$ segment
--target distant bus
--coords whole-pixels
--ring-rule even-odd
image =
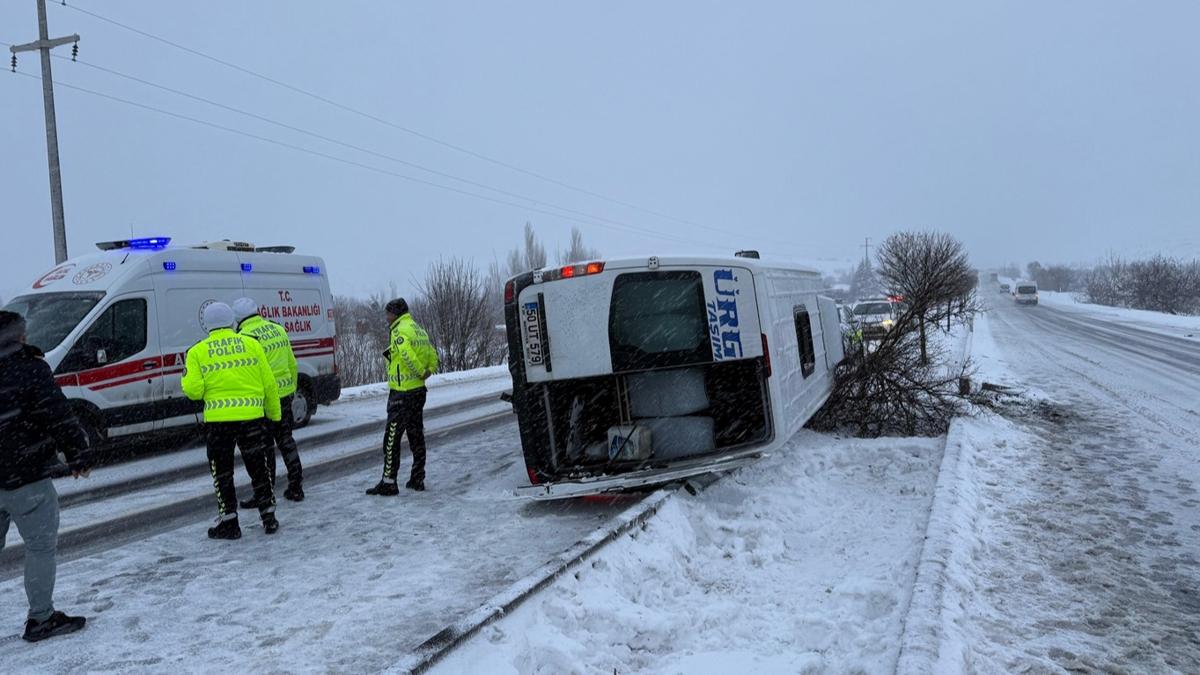
[[[530,486],[517,489],[519,495],[547,499],[620,491],[669,482],[745,464],[789,440],[827,399],[833,384],[833,370],[844,356],[838,309],[832,298],[820,296],[821,274],[812,269],[742,257],[722,258],[654,256],[582,263],[522,274],[508,281],[505,290],[505,311],[515,406]]]

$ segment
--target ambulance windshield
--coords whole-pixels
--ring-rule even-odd
[[[26,342],[47,352],[57,347],[88,313],[104,296],[104,292],[68,292],[29,295],[18,297],[9,302],[5,309],[21,314],[26,320]]]

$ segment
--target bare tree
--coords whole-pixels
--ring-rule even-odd
[[[540,269],[546,266],[548,260],[544,246],[538,240],[530,222],[526,222],[524,228],[523,247],[511,249],[507,257],[508,271],[510,277],[532,270]]]
[[[602,257],[598,249],[589,247],[584,244],[581,231],[576,227],[572,227],[570,237],[570,244],[566,251],[560,251],[557,256],[558,263],[561,265],[572,263],[592,261]]]
[[[902,297],[906,308],[893,327],[894,331],[903,328],[915,328],[919,334],[920,355],[923,363],[929,363],[927,332],[927,325],[936,325],[945,320],[948,326],[954,318],[969,318],[978,310],[973,296],[978,279],[971,267],[963,245],[955,238],[945,233],[925,232],[902,232],[892,235],[882,244],[878,252],[879,276],[888,292]]]
[[[881,292],[879,279],[869,259],[865,258],[855,269],[850,281],[850,293],[851,299],[858,299],[876,296]]]
[[[944,433],[952,417],[964,411],[970,396],[959,387],[971,369],[968,363],[954,364],[940,341],[929,344],[925,327],[942,321],[968,321],[977,310],[974,298],[979,273],[971,267],[961,243],[946,234],[902,232],[889,237],[879,249],[879,275],[887,291],[903,297],[903,309],[884,338],[850,355],[835,371],[835,385],[829,399],[809,425],[824,430],[851,428],[857,435],[872,437],[891,434],[928,435]]]
[[[383,308],[387,301],[397,294],[393,284],[390,295],[386,292],[376,292],[368,299],[340,296],[336,298],[334,307],[335,325],[337,330],[336,357],[338,372],[344,386],[350,387],[379,382],[386,379],[386,364],[381,357],[381,352],[387,347],[388,329]]]
[[[459,258],[447,258],[431,263],[423,280],[416,284],[418,296],[410,305],[415,319],[425,328],[439,354],[442,371],[452,371],[469,369],[503,362],[504,336],[495,329],[494,306],[497,301],[483,274],[471,263]]]

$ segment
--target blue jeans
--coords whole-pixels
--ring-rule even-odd
[[[52,598],[56,579],[56,555],[59,520],[58,496],[51,479],[47,478],[12,490],[0,489],[0,550],[3,549],[10,522],[14,520],[25,545],[25,561],[24,582],[29,605],[28,618],[40,621],[48,619],[54,611]]]

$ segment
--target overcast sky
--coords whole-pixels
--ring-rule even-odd
[[[962,238],[980,267],[1015,261],[1092,261],[1106,252],[1200,254],[1196,213],[1200,212],[1200,4],[1189,2],[683,2],[197,2],[70,0],[73,5],[280,80],[398,125],[638,208],[630,208],[498,166],[245,75],[51,1],[50,36],[81,33],[80,60],[207,98],[378,153],[365,154],[65,61],[53,61],[56,80],[516,205],[485,201],[62,88],[56,90],[68,237],[72,256],[91,250],[95,241],[138,235],[170,235],[181,243],[224,238],[290,244],[325,257],[336,293],[366,293],[395,282],[403,289],[438,255],[460,255],[484,265],[517,242],[529,219],[551,249],[565,245],[572,224],[606,255],[756,248],[799,259],[853,260],[866,236],[877,242],[896,229],[940,229]],[[53,265],[41,92],[37,81],[4,72],[0,78],[0,209],[5,233],[0,291],[7,298]],[[0,41],[19,44],[36,38],[35,0],[1,0]],[[514,194],[508,196],[393,162],[395,158]],[[17,70],[38,75],[37,54],[23,54]]]

